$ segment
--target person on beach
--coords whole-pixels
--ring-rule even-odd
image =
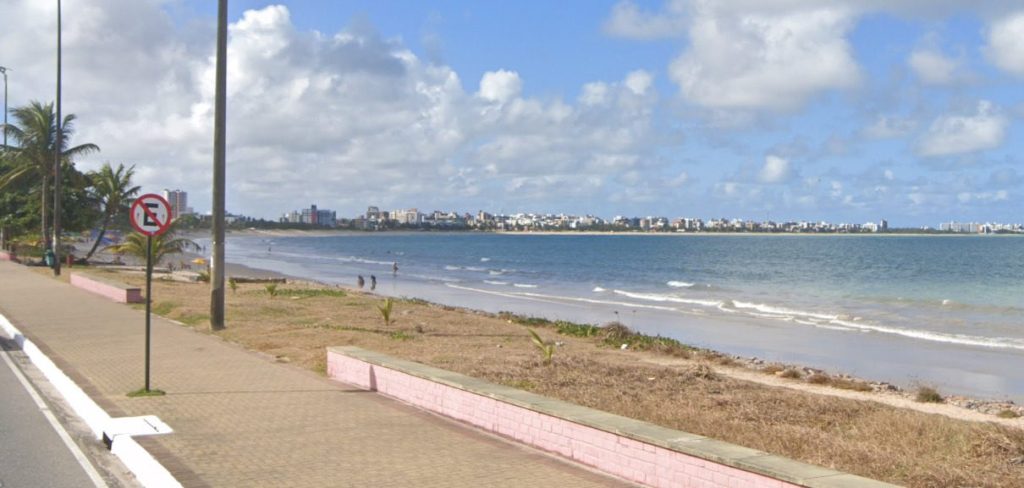
[[[395,276],[397,276],[398,268],[397,262],[394,262],[392,268],[394,277]]]
[[[358,275],[357,282],[359,288],[361,289],[364,287],[365,283],[364,277],[362,275]]]
[[[371,286],[370,284],[370,289],[371,291],[375,290],[377,284],[377,280],[375,276],[376,275],[371,275],[370,279]]]

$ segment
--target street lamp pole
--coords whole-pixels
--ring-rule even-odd
[[[61,272],[61,215],[62,211],[61,172],[62,146],[61,93],[61,0],[57,0],[57,66],[56,89],[56,117],[55,124],[56,128],[54,158],[54,187],[53,246],[54,264],[53,271],[55,276],[59,276]]]

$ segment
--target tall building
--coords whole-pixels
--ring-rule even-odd
[[[165,189],[163,192],[163,197],[167,200],[171,207],[172,219],[176,219],[181,215],[187,215],[191,213],[191,209],[187,205],[187,192],[178,189],[172,190]]]

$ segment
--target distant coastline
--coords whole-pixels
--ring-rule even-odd
[[[390,234],[447,233],[470,233],[522,236],[530,235],[539,236],[687,236],[738,236],[749,237],[754,236],[853,237],[1024,237],[1022,233],[1000,233],[986,234],[939,232],[880,232],[876,233],[860,232],[849,233],[839,232],[742,232],[738,231],[708,232],[658,232],[636,231],[578,231],[574,230],[554,231],[508,231],[467,229],[463,230],[453,229],[424,230],[412,229],[372,230],[333,229],[329,228],[307,229],[265,229],[251,228],[227,231],[227,235],[232,236],[300,237],[355,236]],[[207,232],[200,229],[188,230],[187,235],[206,236]]]

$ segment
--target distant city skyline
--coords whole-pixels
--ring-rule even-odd
[[[472,212],[452,209],[421,211],[417,208],[384,209],[375,205],[368,205],[364,213],[353,215],[338,215],[335,211],[312,204],[310,207],[284,212],[276,219],[264,219],[289,224],[303,224],[326,227],[343,227],[370,230],[410,227],[458,227],[491,230],[607,230],[611,228],[637,229],[647,231],[705,232],[713,231],[790,232],[827,232],[834,233],[885,232],[893,230],[929,230],[958,233],[1024,233],[1024,222],[998,222],[994,221],[974,222],[944,221],[936,225],[910,226],[891,225],[887,219],[863,222],[834,222],[818,219],[770,219],[762,220],[720,216],[712,217],[669,215],[616,215],[612,217],[592,213],[578,214],[565,213],[523,212],[508,214],[482,209]],[[243,214],[232,214],[232,220],[239,218],[254,219]]]
[[[1024,5],[992,0],[795,1],[613,0],[511,3],[317,0],[276,2],[241,0],[230,2],[227,207],[244,214],[275,220],[283,210],[315,202],[342,215],[355,215],[368,200],[389,208],[486,209],[501,213],[538,212],[607,215],[719,216],[752,220],[797,220],[863,223],[885,218],[898,227],[936,226],[942,222],[1015,222],[1024,209]],[[144,192],[178,187],[188,192],[188,205],[200,213],[209,212],[212,156],[213,51],[215,4],[193,0],[81,0],[64,5],[64,112],[77,114],[75,142],[96,142],[103,151],[78,162],[81,170],[95,169],[105,162],[134,164]],[[53,99],[55,4],[30,0],[10,0],[0,4],[0,64],[9,68],[9,106]]]

